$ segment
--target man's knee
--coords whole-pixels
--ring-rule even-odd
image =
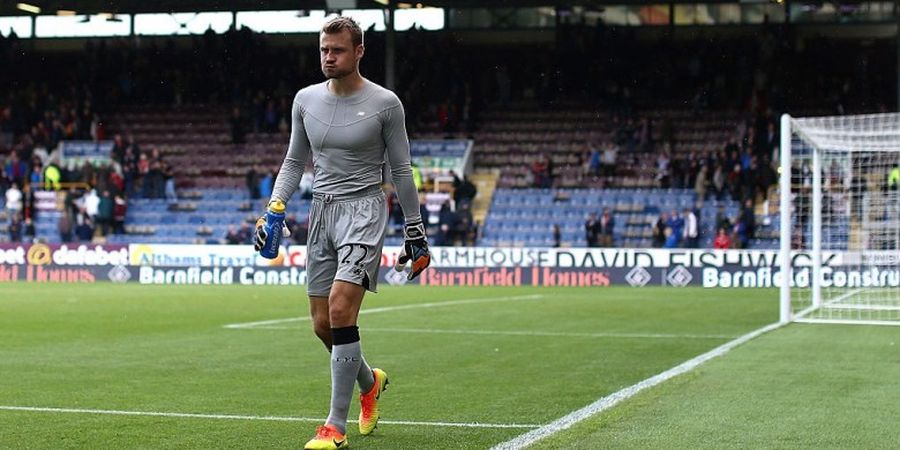
[[[330,340],[331,332],[331,328],[330,321],[327,317],[323,320],[317,319],[313,321],[313,329],[316,335],[321,339],[326,340]]]
[[[329,348],[331,347],[331,327],[328,309],[328,302],[327,297],[316,297],[310,296],[310,312],[313,330],[317,337]]]
[[[360,286],[350,283],[341,281],[337,281],[333,287],[329,300],[329,316],[331,327],[338,328],[356,325],[357,316],[365,290]]]
[[[339,327],[353,325],[349,322],[355,322],[355,317],[353,317],[353,310],[347,302],[336,302],[331,304],[329,311],[330,317],[330,323],[334,327]]]

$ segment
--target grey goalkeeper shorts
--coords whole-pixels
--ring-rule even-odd
[[[325,297],[329,296],[333,282],[339,280],[359,285],[372,292],[376,292],[377,281],[388,214],[385,195],[380,186],[373,186],[361,192],[343,195],[314,193],[310,210],[307,252],[307,265],[308,295]]]

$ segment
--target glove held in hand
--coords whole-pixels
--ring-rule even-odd
[[[411,269],[407,279],[411,280],[416,277],[430,265],[431,256],[425,235],[425,228],[422,222],[407,224],[404,229],[405,242],[398,259],[398,263],[395,267],[395,271],[403,271],[407,262],[411,262]]]

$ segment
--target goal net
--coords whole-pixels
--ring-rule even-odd
[[[870,115],[806,118],[782,117],[780,206],[781,274],[791,274],[781,279],[781,320],[788,321],[900,325],[900,168],[900,114],[876,114]]]

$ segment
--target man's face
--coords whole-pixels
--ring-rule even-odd
[[[320,59],[322,72],[328,79],[340,79],[357,71],[359,61],[362,57],[364,49],[362,44],[354,48],[351,35],[348,30],[343,30],[340,33],[328,34],[324,32],[320,33]]]

